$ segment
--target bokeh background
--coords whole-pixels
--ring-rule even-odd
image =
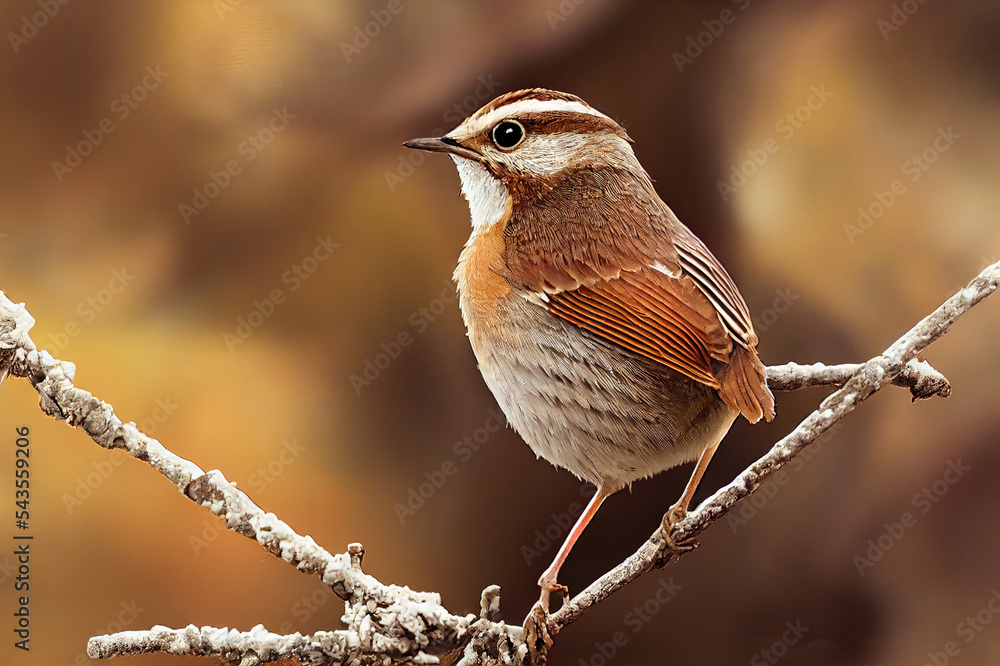
[[[367,570],[382,580],[439,592],[453,612],[475,612],[484,586],[501,584],[503,617],[518,624],[537,595],[535,580],[554,554],[567,513],[584,502],[590,489],[535,457],[510,429],[496,429],[494,401],[476,372],[449,276],[470,228],[455,169],[448,159],[406,152],[401,141],[445,131],[498,93],[534,85],[575,92],[625,125],[663,197],[730,268],[755,314],[765,363],[860,361],[878,353],[1000,253],[1000,9],[996,2],[674,2],[548,1],[205,2],[6,2],[0,5],[0,287],[35,315],[35,343],[78,365],[77,382],[203,469],[219,468],[263,506],[336,553],[361,540]],[[924,664],[954,641],[952,663],[982,664],[1000,661],[1000,620],[987,605],[1000,589],[998,392],[1000,301],[989,300],[966,317],[925,356],[954,383],[953,397],[912,404],[903,389],[880,393],[732,519],[705,533],[698,551],[613,597],[558,637],[553,663]],[[142,464],[101,449],[80,433],[40,415],[29,383],[11,379],[0,392],[2,525],[0,663],[83,665],[86,637],[111,630],[194,624],[306,632],[339,627],[343,604],[321,586],[232,532]],[[686,467],[638,484],[607,502],[564,567],[561,580],[577,591],[630,553],[651,533],[690,473]],[[32,441],[31,652],[13,649],[13,428],[26,425]],[[778,396],[778,418],[771,425],[736,424],[709,471],[698,499],[728,480],[804,417],[825,393],[812,390]],[[195,663],[151,655],[136,664]]]

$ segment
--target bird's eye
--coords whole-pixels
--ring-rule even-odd
[[[524,138],[525,132],[523,127],[519,122],[511,120],[506,120],[497,124],[491,132],[492,140],[497,147],[504,150],[509,150],[517,146]]]

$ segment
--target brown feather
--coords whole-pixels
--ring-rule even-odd
[[[775,411],[774,397],[766,386],[765,369],[755,351],[736,346],[728,364],[723,367],[721,374],[720,396],[729,407],[740,412],[752,423],[756,423],[762,417],[769,422],[773,419]]]
[[[549,311],[579,326],[613,341],[629,350],[657,361],[694,380],[715,388],[722,387],[714,373],[713,360],[727,360],[732,346],[730,338],[715,316],[709,319],[703,317],[687,302],[678,297],[678,293],[688,292],[686,297],[711,308],[709,302],[697,290],[688,278],[659,280],[650,268],[638,273],[628,273],[617,279],[549,296]]]
[[[468,123],[473,122],[477,119],[499,108],[522,100],[531,99],[542,101],[551,100],[560,100],[570,102],[577,102],[589,106],[579,97],[571,94],[542,88],[532,88],[509,92],[496,98],[478,110],[464,122]]]
[[[764,369],[756,354],[757,339],[745,301],[721,264],[692,232],[678,220],[656,194],[644,170],[637,173],[623,166],[569,169],[550,179],[508,177],[507,184],[516,203],[504,227],[506,262],[513,287],[547,295],[550,313],[643,357],[650,358],[698,382],[717,389],[725,403],[753,421],[773,418],[774,400],[764,381]],[[652,269],[657,264],[677,277]]]

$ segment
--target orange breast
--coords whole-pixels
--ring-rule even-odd
[[[497,333],[502,303],[511,295],[511,287],[506,277],[507,271],[504,261],[505,241],[503,231],[506,217],[486,229],[475,231],[463,250],[453,277],[459,286],[461,311],[474,346],[484,333]]]

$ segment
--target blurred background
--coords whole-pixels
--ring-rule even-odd
[[[501,584],[503,618],[519,624],[537,596],[536,581],[592,489],[535,457],[510,429],[501,426],[464,334],[450,275],[470,227],[451,160],[404,150],[402,140],[444,132],[506,90],[541,85],[576,93],[626,126],[662,197],[729,267],[754,312],[765,363],[861,361],[877,354],[1000,254],[1000,6],[995,2],[839,1],[613,2],[609,0],[334,2],[32,2],[0,4],[0,127],[0,288],[35,315],[34,342],[78,366],[76,380],[174,451],[235,481],[259,503],[334,553],[363,541],[366,570],[385,582],[438,591],[453,612],[476,612],[483,587]],[[698,551],[616,595],[558,636],[553,663],[881,664],[996,663],[1000,658],[1000,577],[998,396],[1000,301],[991,299],[964,318],[924,356],[954,384],[953,397],[912,404],[904,389],[879,393],[739,511],[704,534]],[[29,383],[10,379],[0,393],[4,470],[13,469],[15,426],[31,429],[31,652],[13,648],[13,523],[0,531],[1,663],[84,665],[86,637],[115,630],[192,624],[307,632],[339,627],[343,606],[328,590],[232,532],[141,463],[103,450],[81,433],[41,415]],[[577,592],[650,536],[691,472],[684,467],[643,482],[607,501],[564,567],[560,579]],[[697,500],[728,481],[816,406],[824,390],[778,394],[778,417],[771,425],[736,424],[710,468]],[[0,475],[0,497],[9,510],[14,494],[10,472]],[[151,655],[136,664],[195,663]]]

